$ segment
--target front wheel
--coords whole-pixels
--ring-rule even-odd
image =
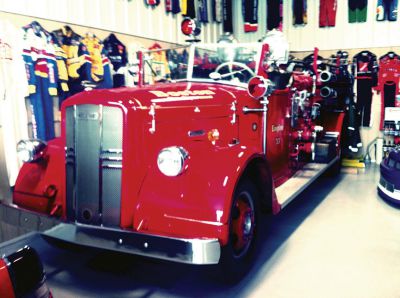
[[[235,282],[241,279],[250,269],[253,262],[255,243],[257,237],[259,218],[259,194],[253,183],[249,181],[244,181],[238,185],[234,195],[230,214],[229,227],[229,239],[227,245],[222,248],[220,264],[221,273],[224,280],[228,282]]]

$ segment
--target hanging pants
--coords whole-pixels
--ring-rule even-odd
[[[382,93],[383,98],[384,108],[389,107],[395,107],[396,91],[396,83],[392,81],[389,81],[385,82],[384,86],[383,95]]]
[[[270,30],[274,29],[279,28],[282,20],[281,15],[281,9],[280,4],[281,6],[281,1],[277,0],[267,0],[267,29]]]
[[[348,15],[349,23],[364,22],[366,22],[367,16],[367,11],[368,1],[366,0],[349,0],[349,5]]]
[[[319,27],[335,26],[336,13],[337,5],[337,0],[320,0],[319,19]]]
[[[372,95],[372,91],[373,83],[372,79],[368,78],[364,78],[366,79],[357,79],[357,110],[359,111],[360,115],[360,125],[364,126],[365,127],[370,127],[371,123],[371,113]]]
[[[36,92],[30,95],[29,98],[32,111],[33,118],[33,134],[34,138],[37,138],[45,141],[53,139],[55,136],[54,125],[53,102],[53,98],[48,94],[46,86],[46,79],[37,76]]]
[[[257,31],[258,27],[258,0],[242,0],[242,5],[244,17],[244,31],[247,32],[253,32]]]
[[[391,81],[385,81],[383,85],[383,90],[381,96],[381,111],[380,128],[382,131],[384,124],[385,112],[385,108],[388,107],[395,107],[396,105],[396,101],[397,87],[395,82]]]
[[[232,0],[223,0],[223,31],[226,32],[233,33],[233,21]]]
[[[348,152],[354,153],[358,153],[360,147],[362,147],[362,143],[361,139],[357,117],[357,109],[352,99],[351,98],[344,120],[345,133],[344,138],[344,142],[346,150],[350,150]]]
[[[293,0],[293,24],[296,25],[300,25],[307,24],[307,0]]]
[[[398,0],[378,0],[377,7],[377,11],[376,20],[379,21],[389,20],[390,21],[396,21],[397,19],[397,12]]]
[[[0,201],[4,201],[6,198],[10,198],[11,196],[8,173],[6,163],[6,158],[5,154],[4,145],[3,147],[5,141],[3,135],[3,128],[0,122]]]

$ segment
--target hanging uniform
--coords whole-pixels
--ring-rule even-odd
[[[242,0],[242,7],[244,19],[244,31],[247,32],[253,32],[257,31],[258,27],[258,0]]]
[[[113,84],[112,82],[111,69],[110,61],[106,55],[102,42],[93,34],[87,33],[85,37],[81,42],[87,47],[91,60],[91,77],[90,81],[95,83],[97,85],[96,88],[112,88]]]
[[[103,42],[104,45],[105,55],[109,58],[112,65],[113,81],[113,88],[118,87],[125,86],[125,68],[128,62],[126,49],[125,45],[120,42],[115,35],[116,34],[111,33]]]
[[[195,2],[194,1],[196,0],[183,0],[182,3],[182,10],[181,8],[182,14],[183,16],[188,17],[193,19],[196,18]]]
[[[336,15],[337,5],[337,0],[320,0],[319,15],[319,27],[322,27],[335,26]]]
[[[390,21],[396,21],[397,19],[397,12],[398,0],[378,0],[377,5],[377,11],[376,20],[379,21],[389,20]]]
[[[165,6],[166,12],[170,12],[174,14],[181,12],[180,5],[180,1],[178,0],[165,0]]]
[[[24,62],[21,54],[23,49],[22,39],[23,41],[22,30],[15,27],[7,21],[0,20],[0,199],[10,198],[10,186],[14,185],[20,168],[22,165],[18,158],[16,148],[17,143],[22,139],[28,138],[28,126],[25,99],[29,94],[28,85]]]
[[[232,4],[233,6],[232,0],[223,0],[223,31],[233,33],[233,19]]]
[[[270,30],[278,28],[281,29],[282,17],[282,1],[280,0],[267,0],[267,29]]]
[[[82,37],[74,32],[72,30],[69,26],[66,26],[53,32],[66,55],[66,59],[68,75],[68,83],[70,91],[70,95],[83,91],[82,81],[87,81],[91,80],[91,59],[88,51],[86,46],[82,42]]]
[[[354,153],[358,153],[359,149],[362,147],[362,143],[359,128],[359,122],[357,118],[357,109],[352,96],[345,99],[349,102],[346,107],[346,114],[344,120],[343,126],[345,127],[344,140],[343,140],[346,146],[346,149],[350,150],[350,152]]]
[[[137,42],[132,42],[127,45],[127,51],[128,63],[126,68],[125,77],[125,82],[126,86],[133,87],[137,85],[139,80],[139,67],[138,52],[140,51],[142,52],[147,50],[144,45]]]
[[[293,25],[303,25],[307,24],[307,0],[293,0]]]
[[[23,53],[30,90],[29,94],[30,109],[32,113],[33,137],[47,141],[55,138],[53,102],[53,97],[57,95],[57,84],[58,73],[54,47],[51,43],[52,38],[50,34],[46,31],[37,22],[33,22],[23,28],[23,38],[24,42]]]
[[[206,0],[198,0],[198,18],[200,22],[204,23],[208,23],[209,19],[208,18],[208,1]]]
[[[187,13],[187,0],[181,0],[181,12],[184,17]]]
[[[348,0],[348,8],[349,6],[348,15],[349,23],[364,22],[366,22],[367,18],[367,12],[368,0]]]
[[[149,63],[150,68],[148,72],[151,71],[152,75],[152,82],[162,81],[170,78],[171,74],[167,57],[166,52],[166,50],[163,50],[159,44],[155,43],[148,49],[151,50],[160,50],[158,51],[151,52],[150,56]]]
[[[212,15],[213,21],[220,23],[223,21],[223,0],[212,0],[211,5]]]
[[[344,147],[343,155],[353,156],[360,153],[359,151],[362,145],[359,127],[358,112],[357,107],[354,101],[354,76],[349,72],[348,61],[347,62],[348,54],[346,51],[342,51],[338,50],[336,54],[331,56],[337,63],[328,65],[330,73],[336,73],[337,81],[328,83],[330,87],[335,89],[336,93],[335,100],[337,102],[337,106],[345,110],[345,115],[343,125],[343,149]]]
[[[400,74],[400,56],[393,52],[389,52],[379,58],[379,70],[378,83],[377,90],[381,91],[381,114],[380,129],[383,129],[385,107],[395,107],[399,105],[396,101],[396,96],[399,92]]]
[[[59,43],[58,42],[57,38],[53,35],[52,34],[52,39],[54,48],[55,58],[56,58],[58,78],[57,90],[59,101],[59,108],[60,108],[63,101],[67,98],[69,94],[68,77],[68,73],[66,61],[67,57],[66,54]]]
[[[378,67],[376,55],[369,51],[364,50],[353,57],[353,74],[357,82],[357,108],[360,114],[360,122],[362,126],[367,127],[371,126],[370,120],[371,120],[372,89],[377,85],[377,79]]]

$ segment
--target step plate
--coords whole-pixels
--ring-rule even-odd
[[[276,188],[276,193],[278,201],[282,209],[288,204],[296,197],[317,178],[322,174],[340,158],[338,156],[328,163],[310,163],[306,164],[303,168],[295,173],[292,178],[280,186]]]

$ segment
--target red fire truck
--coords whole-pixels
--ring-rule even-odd
[[[256,236],[265,232],[261,219],[268,214],[276,214],[322,173],[339,162],[340,154],[340,137],[344,114],[340,107],[325,104],[318,91],[315,73],[311,71],[293,71],[273,63],[267,44],[196,44],[174,50],[176,60],[167,62],[156,59],[167,55],[160,50],[139,54],[139,87],[108,90],[88,90],[73,96],[64,102],[62,108],[62,133],[60,137],[46,143],[39,140],[20,141],[17,152],[25,162],[19,174],[13,196],[13,203],[18,207],[60,218],[64,222],[46,232],[45,237],[95,247],[191,264],[220,264],[227,275],[240,276],[246,271],[253,255]]]

